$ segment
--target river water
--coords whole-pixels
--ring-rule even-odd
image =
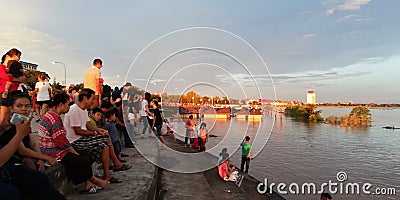
[[[257,137],[253,144],[253,153],[258,155],[250,163],[250,174],[261,181],[268,179],[268,185],[284,183],[288,186],[282,190],[289,193],[283,196],[287,199],[319,199],[319,195],[290,194],[289,185],[297,184],[301,188],[303,183],[315,183],[317,193],[323,184],[330,181],[339,185],[331,187],[339,190],[333,194],[334,199],[400,199],[400,129],[395,130],[383,129],[385,125],[400,127],[400,109],[387,110],[371,109],[373,123],[371,127],[359,129],[344,128],[327,124],[311,124],[295,121],[279,114],[271,113],[264,115],[262,121],[226,120],[205,119],[211,134],[218,136],[210,138],[207,146],[210,153],[217,155],[223,147],[228,147],[235,165],[240,166],[240,151],[239,144],[245,135],[250,135],[253,140],[257,134]],[[397,195],[363,195],[362,186],[368,183],[372,185],[370,190],[373,194],[376,188],[395,188]],[[323,117],[340,116],[350,113],[351,108],[321,108]],[[346,193],[345,186],[349,183],[357,183],[360,187],[360,195],[352,195],[350,190]],[[346,173],[347,179],[341,183],[336,176],[339,172]],[[183,128],[183,122],[177,122],[177,127]],[[340,193],[340,184],[344,189]],[[328,187],[325,187],[324,191],[329,192]]]

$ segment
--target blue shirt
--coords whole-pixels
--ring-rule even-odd
[[[116,142],[119,141],[120,135],[119,131],[118,131],[114,122],[106,121],[106,125],[105,123],[104,129],[108,131],[110,138],[112,142]]]

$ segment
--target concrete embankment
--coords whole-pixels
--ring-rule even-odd
[[[261,199],[282,200],[283,198],[275,193],[262,195],[257,192],[257,187],[259,183],[256,179],[249,175],[245,175],[241,187],[237,187],[233,182],[227,182],[219,179],[217,166],[203,172],[193,173],[178,173],[159,168],[159,171],[157,193],[158,194],[157,199],[205,199],[209,200],[214,199]],[[166,138],[166,143],[168,147],[177,151],[189,153],[197,153],[198,151],[193,148],[183,148],[183,143],[180,141],[174,141],[170,138]]]
[[[165,164],[172,166],[179,166],[179,163],[188,162],[188,159],[195,158],[191,156],[198,152],[195,148],[183,148],[183,142],[179,141],[175,141],[170,138],[166,138],[166,143],[169,149],[182,153],[182,155],[178,158],[169,155],[167,150],[163,149],[158,141],[155,137],[147,137],[135,136],[136,148],[124,148],[122,152],[130,156],[125,158],[132,167],[130,170],[119,172],[112,172],[112,176],[122,180],[122,183],[114,184],[96,194],[79,194],[84,189],[83,184],[73,187],[66,193],[65,198],[73,200],[83,200],[92,199],[101,200],[112,199],[127,200],[136,199],[140,200],[163,199],[205,199],[209,200],[218,199],[267,199],[278,200],[285,199],[274,193],[261,195],[257,191],[257,186],[259,181],[248,175],[244,177],[241,187],[237,187],[233,182],[225,182],[219,178],[217,167],[213,167],[206,171],[194,173],[179,173],[160,168],[153,164],[157,160],[164,160],[161,163],[166,169]],[[195,160],[189,161],[194,163],[193,168],[199,163],[217,159],[213,155],[206,153],[207,160]],[[53,180],[53,182],[58,182],[63,180]],[[33,125],[34,131],[38,129]],[[97,171],[102,173],[102,170]]]

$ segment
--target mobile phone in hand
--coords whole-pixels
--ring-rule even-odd
[[[20,120],[21,119],[24,121],[22,122],[26,122],[28,119],[28,117],[17,113],[14,113],[11,118],[10,122],[13,124],[17,124]]]

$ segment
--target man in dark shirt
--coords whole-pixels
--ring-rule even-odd
[[[153,109],[153,114],[152,112],[153,117],[153,121],[152,122],[151,127],[153,130],[157,135],[161,142],[162,142],[163,146],[165,146],[164,140],[162,136],[162,130],[161,132],[163,121],[160,111],[158,107],[159,106],[158,101],[153,100],[153,101],[150,102],[150,105]],[[155,127],[157,131],[154,131],[154,129]]]

